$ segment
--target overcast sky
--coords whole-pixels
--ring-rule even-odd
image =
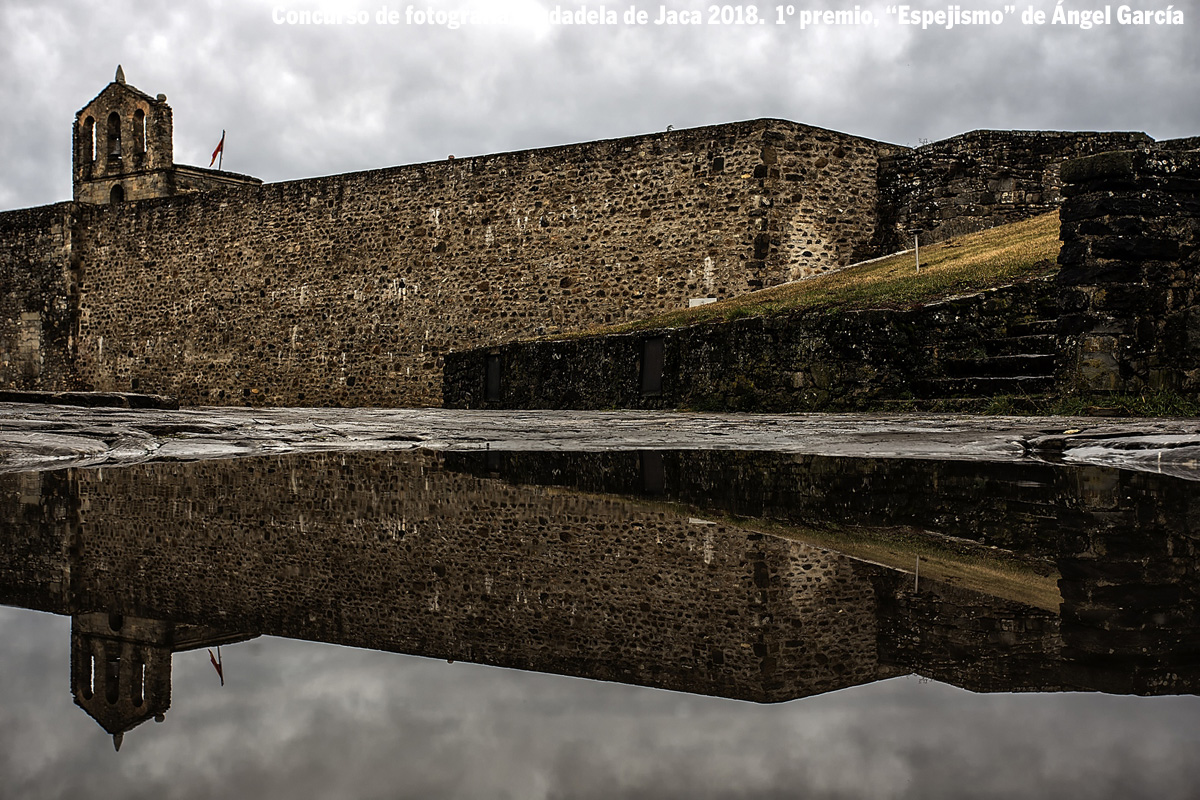
[[[1022,25],[1021,12],[1031,5],[1052,15],[1054,0],[1023,0],[1000,26],[944,29],[904,25],[883,3],[861,2],[879,24],[801,29],[800,11],[844,4],[793,2],[796,13],[780,26],[774,2],[755,6],[765,24],[654,25],[660,3],[632,0],[650,19],[647,25],[560,25],[529,18],[519,23],[459,27],[405,24],[408,3],[385,1],[233,0],[176,3],[123,0],[4,0],[0,5],[0,57],[6,113],[0,136],[6,165],[0,174],[0,209],[22,208],[70,198],[70,128],[75,113],[110,82],[119,62],[131,84],[150,94],[166,93],[174,110],[176,162],[205,165],[224,128],[228,130],[224,168],[275,181],[430,160],[560,144],[761,117],[779,117],[911,146],[978,128],[1144,130],[1158,139],[1200,134],[1200,3],[1175,0],[1185,23],[1169,27]],[[514,14],[556,8],[550,0],[429,0],[413,7],[437,11],[506,10]],[[366,11],[369,25],[289,25],[288,14],[317,10]],[[699,11],[708,24],[710,4],[670,0],[667,9]],[[959,0],[965,11],[1003,9],[995,0]],[[909,0],[915,12],[945,9],[935,0]],[[375,24],[379,10],[396,10],[401,24]],[[1069,10],[1103,7],[1098,1],[1065,0]],[[601,3],[561,2],[558,8],[599,10]],[[1166,2],[1132,0],[1134,9],[1166,9]],[[603,4],[622,18],[631,0]]]
[[[945,685],[901,678],[779,705],[759,705],[628,686],[276,639],[260,639],[223,648],[226,685],[221,688],[204,649],[174,655],[171,707],[163,724],[146,723],[128,734],[118,754],[104,731],[72,703],[69,687],[69,619],[0,606],[0,669],[0,788],[13,798],[373,798],[781,798],[858,799],[1053,798],[1057,800],[1173,800],[1194,797],[1200,766],[1195,758],[1200,704],[1196,697],[1117,697],[1093,694],[977,695]]]

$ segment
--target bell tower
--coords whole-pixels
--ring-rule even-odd
[[[72,620],[71,649],[72,692],[76,703],[98,722],[113,738],[115,748],[119,750],[125,733],[151,718],[161,722],[170,705],[171,682],[172,626],[161,621],[124,617],[118,614],[91,613],[74,616]]]
[[[254,638],[255,634],[230,633],[205,625],[179,623],[142,617],[127,616],[114,612],[90,612],[73,615],[71,633],[71,667],[72,693],[76,704],[113,736],[114,747],[119,750],[126,733],[150,719],[162,722],[171,703],[172,653],[236,643]]]
[[[118,66],[114,80],[76,115],[74,128],[73,197],[78,202],[103,204],[172,195],[173,139],[172,112],[164,94],[152,97],[127,84],[122,67]]]

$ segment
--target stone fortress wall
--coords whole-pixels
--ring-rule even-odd
[[[464,408],[683,408],[759,411],[869,410],[888,404],[1006,396],[1048,403],[1053,397],[1162,394],[1194,399],[1200,396],[1200,160],[1196,140],[1179,140],[1074,158],[1052,169],[1054,191],[1061,201],[1057,275],[902,311],[872,310],[845,312],[796,310],[778,315],[707,324],[583,337],[525,341],[455,353],[445,366],[444,404]],[[976,224],[989,217],[965,215],[937,230]]]
[[[874,235],[877,161],[896,147],[780,120],[763,120],[260,186],[251,179],[230,188],[194,184],[196,169],[170,164],[170,108],[128,85],[120,75],[77,115],[74,137],[76,199],[68,208],[74,236],[65,258],[30,257],[29,243],[49,236],[48,224],[29,230],[30,211],[0,214],[2,279],[15,289],[0,337],[0,386],[11,388],[126,390],[176,394],[184,403],[326,405],[418,405],[440,403],[442,358],[445,351],[548,332],[574,330],[686,306],[691,298],[725,297],[843,265],[865,254]],[[64,304],[71,311],[71,337],[33,352],[27,343],[37,320]],[[72,375],[40,369],[51,345],[73,366]],[[101,121],[115,120],[111,145]],[[142,127],[120,121],[139,113]]]
[[[72,356],[78,294],[72,269],[74,205],[68,202],[54,205],[0,214],[0,371],[0,388],[69,388],[76,385],[76,374]]]
[[[1063,200],[1060,167],[1064,161],[1101,152],[1154,146],[1154,140],[1144,133],[977,130],[913,149],[905,149],[883,160],[880,173],[880,251],[889,252],[912,247],[912,231],[919,231],[920,242],[935,242],[1024,219],[1059,208]]]
[[[686,306],[691,299],[727,297],[815,274],[908,245],[914,226],[936,237],[1038,214],[1058,201],[1055,164],[1068,156],[1150,141],[1144,134],[978,132],[913,150],[790,122],[766,119],[581,144],[420,164],[261,186],[254,178],[172,164],[170,107],[118,79],[78,113],[74,129],[76,203],[0,214],[0,379],[0,388],[138,391],[175,395],[185,404],[436,406],[442,399],[441,371],[447,351],[493,345],[544,333],[577,331]],[[122,156],[110,156],[109,119]]]
[[[1084,391],[1141,393],[1168,390],[1200,398],[1200,151],[1174,152],[1166,151],[1126,151],[1101,154],[1067,163],[1062,170],[1068,181],[1062,218],[1059,284],[1063,312],[1058,321],[1059,345],[1063,352],[1063,382]]]
[[[315,405],[435,405],[440,402],[442,357],[446,351],[547,332],[573,330],[686,306],[690,297],[722,297],[847,262],[870,239],[873,219],[866,213],[831,216],[824,209],[835,193],[872,194],[876,154],[874,143],[790,124],[764,121],[628,139],[406,167],[82,210],[90,236],[81,246],[86,286],[79,310],[78,372],[91,386],[171,393],[185,403]],[[805,192],[788,177],[823,159],[839,163]]]
[[[444,369],[443,403],[448,408],[569,409],[686,409],[706,411],[790,412],[840,410],[874,410],[895,402],[905,411],[914,398],[939,397],[952,364],[979,354],[986,341],[1001,339],[1028,322],[1056,315],[1053,280],[1042,279],[930,304],[911,310],[879,309],[843,312],[803,308],[780,314],[713,323],[570,338],[532,340],[450,354]],[[654,340],[660,343],[661,357],[658,386],[647,389],[646,377],[653,359],[646,354]]]

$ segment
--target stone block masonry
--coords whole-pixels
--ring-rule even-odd
[[[1062,201],[1059,167],[1065,160],[1101,152],[1147,146],[1154,141],[1144,133],[1125,132],[1002,131],[978,130],[910,150],[906,148],[881,162],[879,240],[875,249],[885,253],[912,247],[912,230],[919,230],[921,242],[934,242],[1021,220],[1054,210]]]
[[[772,119],[608,141],[450,161],[78,210],[89,235],[78,247],[84,289],[79,312],[78,373],[95,390],[174,394],[184,404],[436,406],[441,401],[441,369],[446,351],[630,319],[681,307],[696,296],[725,297],[842,265],[863,254],[873,234],[877,143]]]
[[[1059,284],[1064,315],[1059,319],[1059,339],[1065,355],[1062,380],[1066,388],[1086,392],[1140,393],[1167,390],[1193,398],[1200,397],[1200,151],[1171,152],[1139,150],[1104,154],[1067,163],[1062,169],[1067,199],[1061,211],[1062,219]]]

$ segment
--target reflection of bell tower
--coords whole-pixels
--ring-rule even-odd
[[[172,653],[243,641],[254,637],[247,634],[231,634],[200,625],[190,625],[104,613],[89,613],[74,616],[72,620],[71,649],[72,692],[76,703],[113,736],[114,746],[119,751],[125,733],[152,718],[161,723],[170,705]]]
[[[72,689],[75,701],[113,737],[115,746],[119,751],[124,733],[153,717],[160,722],[170,705],[171,669],[170,623],[122,617],[118,614],[93,613],[75,616],[72,621]]]

